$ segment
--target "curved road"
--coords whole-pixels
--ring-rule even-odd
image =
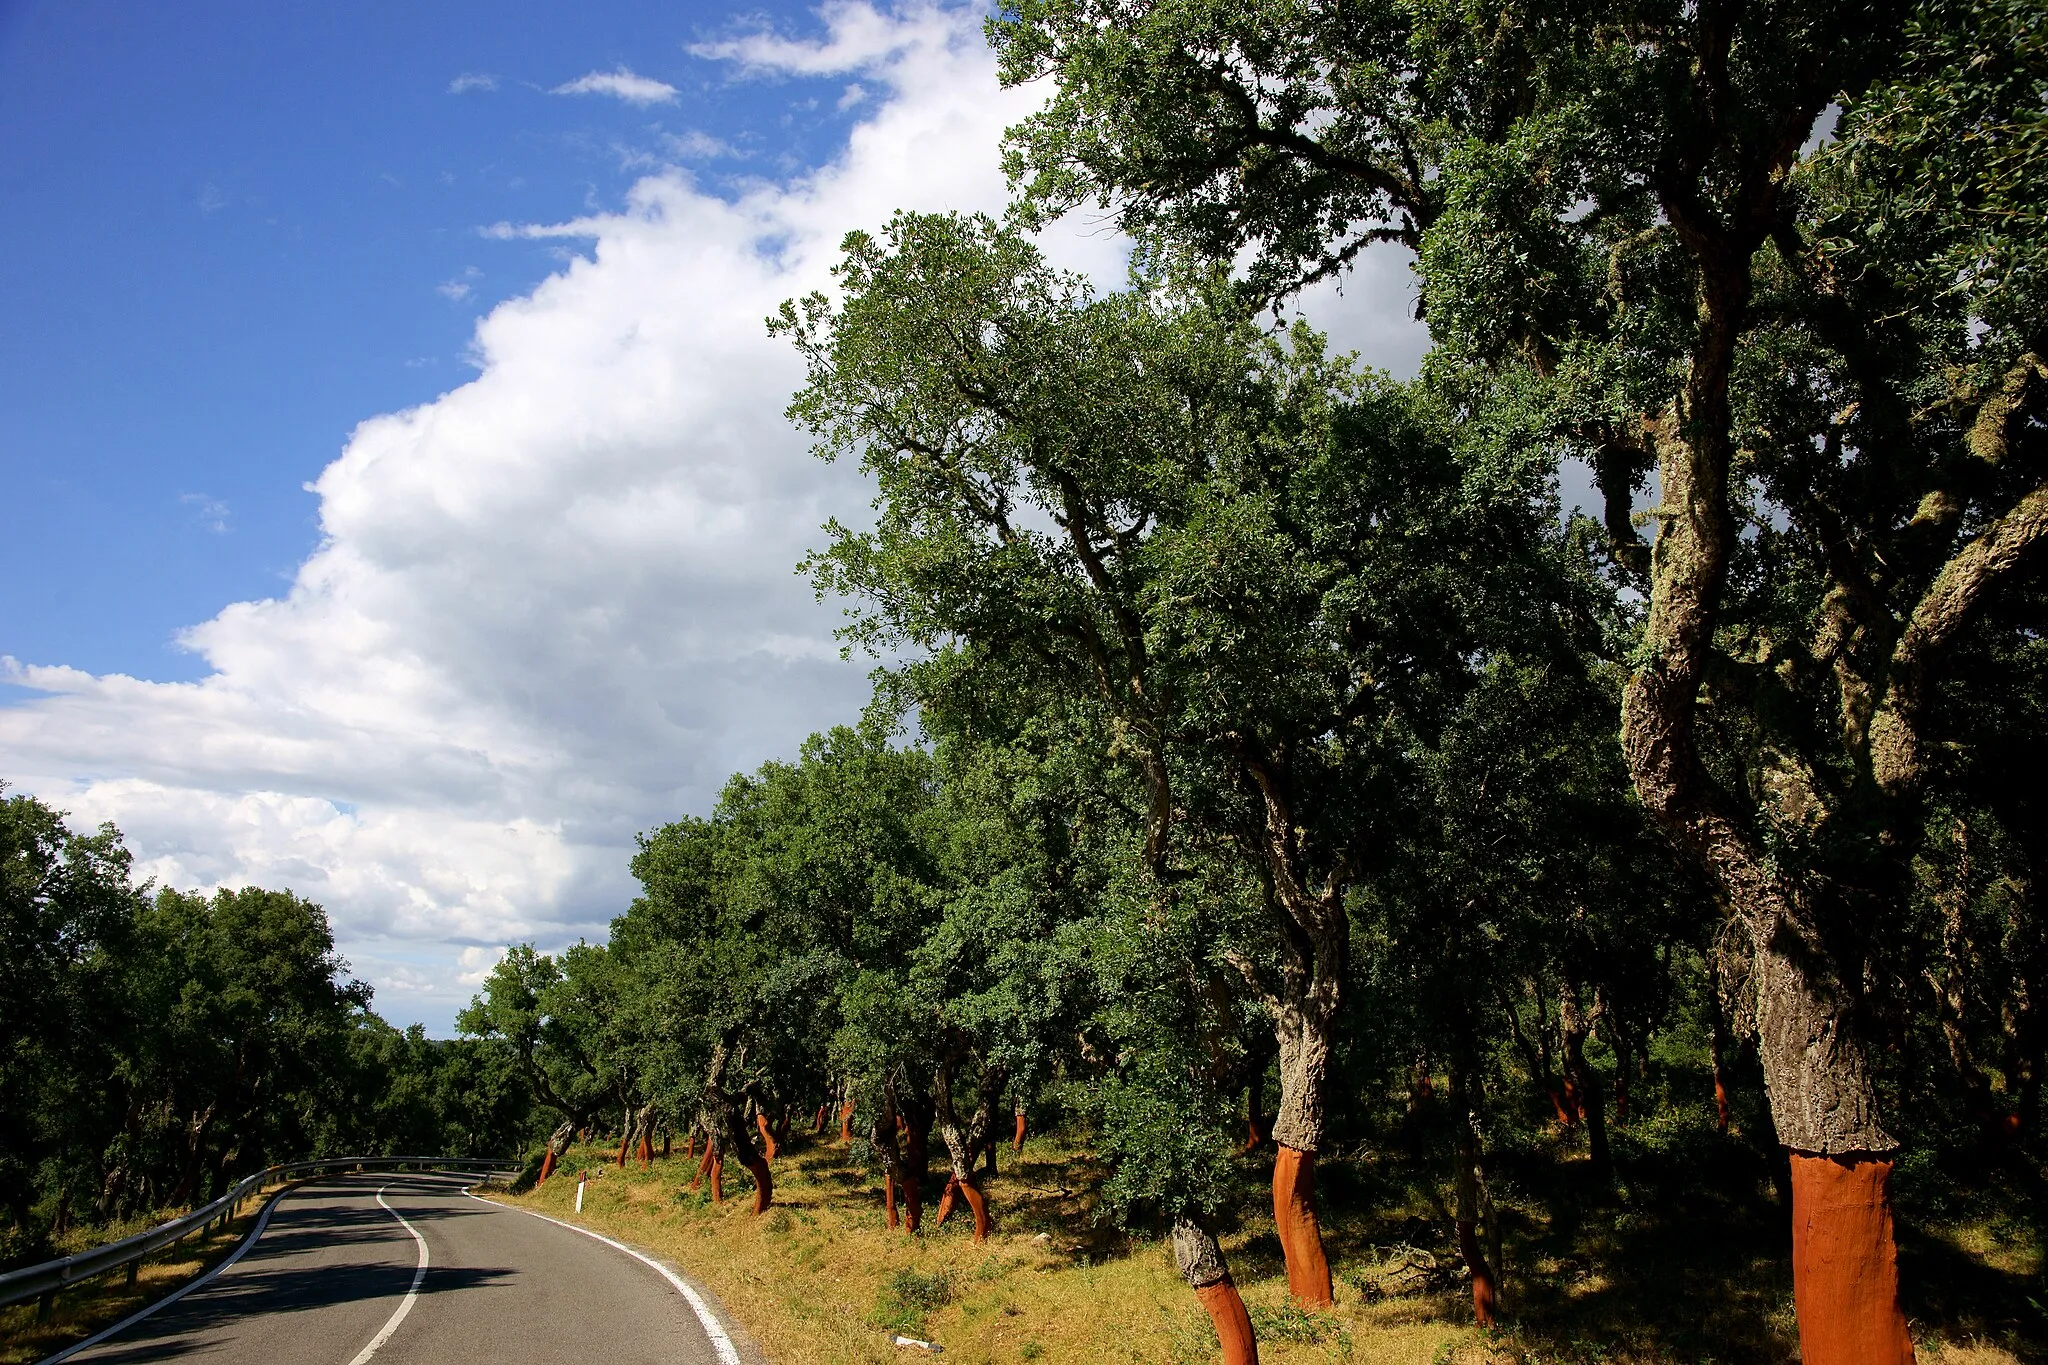
[[[277,1202],[260,1240],[211,1282],[67,1360],[84,1363],[202,1360],[214,1365],[515,1365],[601,1360],[614,1365],[730,1365],[730,1345],[722,1354],[679,1289],[652,1266],[574,1229],[463,1194],[466,1179],[407,1174],[350,1176],[317,1181],[289,1192]],[[429,1254],[420,1270],[422,1238]]]

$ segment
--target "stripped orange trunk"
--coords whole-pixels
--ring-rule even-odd
[[[972,1212],[974,1220],[974,1241],[978,1243],[986,1241],[992,1226],[986,1197],[972,1179],[958,1183],[958,1189]]]
[[[1900,1303],[1889,1184],[1893,1163],[1885,1158],[1814,1156],[1790,1151],[1793,1197],[1793,1257],[1795,1298],[1803,1365],[1913,1365],[1915,1354]]]
[[[855,1110],[855,1104],[849,1100],[841,1108],[840,1141],[850,1144],[852,1140],[851,1123]]]
[[[757,1126],[763,1140],[767,1159],[773,1161],[779,1154],[777,1139],[765,1114],[757,1111],[756,1116]]]
[[[767,1160],[749,1148],[741,1159],[755,1180],[755,1199],[753,1211],[757,1214],[765,1212],[773,1203],[773,1179]]]
[[[1473,1302],[1476,1322],[1481,1328],[1495,1324],[1498,1305],[1497,1290],[1492,1269],[1480,1249],[1475,1222],[1460,1219],[1456,1224],[1457,1236],[1461,1253],[1471,1274]]]
[[[1226,1279],[1194,1289],[1197,1298],[1209,1316],[1218,1336],[1222,1365],[1257,1365],[1259,1359],[1255,1335],[1242,1297],[1233,1282]]]
[[[1275,1224],[1288,1267],[1290,1296],[1309,1307],[1325,1307],[1334,1305],[1331,1273],[1321,1239],[1314,1198],[1315,1154],[1282,1144],[1278,1149],[1272,1187]]]
[[[1175,1265],[1214,1325],[1220,1345],[1220,1358],[1224,1365],[1258,1365],[1256,1335],[1241,1296],[1233,1282],[1220,1247],[1208,1227],[1187,1215],[1175,1219],[1171,1240]]]
[[[1013,1144],[1013,1152],[1021,1152],[1026,1138],[1027,1118],[1025,1110],[1020,1105],[1015,1112],[1015,1128]]]

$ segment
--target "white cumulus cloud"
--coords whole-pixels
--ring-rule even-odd
[[[640,76],[622,66],[611,72],[592,72],[553,88],[550,93],[561,95],[602,94],[642,106],[673,102],[679,93],[674,86],[652,78]]]

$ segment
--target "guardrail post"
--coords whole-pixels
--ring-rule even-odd
[[[39,1323],[47,1322],[53,1314],[55,1295],[55,1289],[43,1292],[37,1299],[36,1320]]]
[[[137,1257],[128,1261],[126,1267],[125,1283],[127,1287],[133,1288],[138,1283],[139,1263],[141,1258]]]

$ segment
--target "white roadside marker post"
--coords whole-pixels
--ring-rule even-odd
[[[577,1189],[575,1205],[576,1212],[582,1212],[583,1207],[586,1178],[580,1177]]]

